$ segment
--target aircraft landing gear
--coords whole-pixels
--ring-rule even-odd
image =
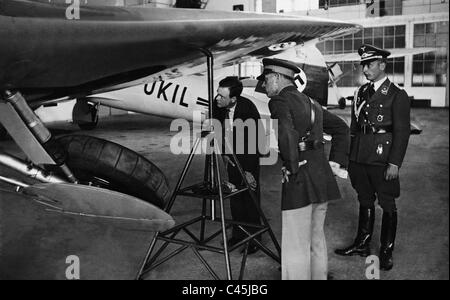
[[[53,177],[46,174],[49,170],[56,175],[57,181],[70,182],[78,184],[94,186],[112,190],[136,197],[160,207],[164,206],[165,201],[169,196],[169,189],[167,181],[164,175],[157,167],[144,157],[120,145],[101,139],[85,136],[68,136],[55,139],[30,108],[24,97],[18,92],[6,92],[0,99],[0,125],[4,125],[11,136],[33,164],[31,165],[7,154],[0,155],[0,163],[38,181],[46,183],[54,183]],[[28,167],[33,166],[32,173]],[[35,173],[44,175],[36,177]],[[11,182],[12,178],[5,178]]]
[[[0,126],[0,141],[5,140],[7,139],[8,135],[8,133],[5,128],[1,125]]]
[[[78,99],[73,109],[72,118],[74,123],[78,125],[80,129],[85,130],[92,130],[96,128],[99,119],[98,114],[98,104],[92,104],[83,99]]]
[[[162,171],[151,162],[139,154],[127,148],[109,141],[89,136],[79,135],[62,136],[56,140],[62,146],[67,154],[66,163],[74,173],[80,184],[94,186],[112,190],[134,196],[162,208],[170,196],[169,186],[165,176]]]

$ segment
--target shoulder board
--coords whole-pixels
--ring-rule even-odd
[[[393,86],[400,90],[404,90],[405,89],[401,87],[396,83],[391,82],[392,86]]]

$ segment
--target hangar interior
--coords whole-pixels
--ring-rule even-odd
[[[230,0],[226,1],[212,0],[186,1],[174,0],[88,0],[95,5],[142,7],[191,7],[214,11],[240,11],[300,16],[309,16],[362,24],[362,31],[317,43],[317,47],[322,54],[330,56],[355,53],[363,42],[387,49],[403,49],[434,48],[430,52],[389,59],[387,72],[390,79],[406,91],[410,97],[412,106],[411,118],[422,130],[421,135],[412,135],[402,171],[402,194],[397,204],[400,212],[398,240],[395,254],[396,266],[393,271],[381,273],[381,279],[388,280],[412,279],[427,280],[448,280],[448,200],[449,132],[448,117],[449,98],[448,72],[449,0],[379,0],[373,8],[366,0]],[[68,258],[74,255],[81,260],[81,279],[134,279],[154,235],[144,230],[136,230],[67,215],[60,215],[16,195],[9,185],[0,182],[0,279],[67,279]],[[177,133],[171,129],[171,119],[161,114],[146,115],[104,105],[97,107],[100,120],[93,130],[80,129],[73,122],[75,100],[56,105],[46,105],[36,109],[36,113],[55,136],[88,135],[122,145],[151,161],[164,172],[172,193],[188,155],[174,155],[171,151],[171,140]],[[366,270],[368,264],[363,258],[344,258],[334,255],[333,250],[352,239],[357,225],[357,197],[349,180],[337,178],[343,200],[330,204],[325,226],[330,270],[328,279],[347,280],[367,279]],[[273,165],[261,167],[261,183],[262,207],[276,236],[280,241],[282,229],[280,214],[281,180],[281,161]],[[186,252],[159,266],[145,276],[144,280],[208,280],[213,278],[193,253]],[[244,279],[257,280],[280,280],[279,265],[260,251],[248,257]],[[350,97],[364,81],[359,62],[342,61],[337,63],[340,75],[335,87],[343,97]],[[202,208],[200,202],[186,197],[176,202],[171,214],[177,223],[199,216]],[[253,79],[262,72],[261,61],[251,61],[217,72],[220,76],[232,75]],[[190,184],[203,177],[204,157],[200,155],[194,159],[192,169],[187,177]],[[226,273],[223,256],[213,253],[202,254],[221,276]],[[15,142],[8,138],[0,141],[0,150],[27,159]],[[329,100],[331,110],[349,123],[351,111],[348,106],[341,110],[336,109],[339,98]],[[234,278],[238,276],[242,255],[238,250],[230,255]],[[372,250],[377,251],[382,211],[377,207],[375,232]],[[0,176],[19,176],[16,171],[0,165]],[[262,244],[269,246],[270,238],[265,235]],[[23,178],[29,185],[36,182]],[[225,214],[230,215],[230,209],[227,205]]]

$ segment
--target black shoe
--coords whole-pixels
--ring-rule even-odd
[[[364,240],[360,242],[356,242],[350,246],[346,248],[342,249],[337,249],[333,252],[338,255],[343,256],[352,256],[357,255],[363,257],[368,257],[371,253],[370,247],[369,244],[367,244],[366,240]]]
[[[395,241],[397,224],[397,212],[395,211],[390,213],[383,212],[381,233],[380,238],[380,251],[379,255],[380,261],[380,269],[386,271],[390,271],[393,267],[393,253]]]
[[[379,253],[380,263],[380,270],[387,271],[391,270],[393,267],[393,258],[391,249],[380,249],[380,255]]]
[[[359,215],[359,220],[358,231],[357,236],[353,244],[346,248],[340,249],[336,249],[334,252],[338,255],[345,256],[349,256],[358,255],[363,257],[367,257],[371,254],[370,249],[370,243],[373,231],[373,227],[375,218],[375,208],[360,208]]]

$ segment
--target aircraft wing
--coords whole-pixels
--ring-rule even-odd
[[[25,1],[5,0],[0,2],[0,89],[18,89],[26,93],[28,101],[71,96],[80,96],[115,90],[120,88],[202,72],[206,71],[205,58],[198,48],[207,48],[213,53],[216,67],[240,61],[250,54],[256,56],[269,46],[281,43],[304,43],[318,38],[348,33],[359,30],[359,25],[313,18],[237,12],[219,12],[206,10],[123,7],[107,7],[81,6],[79,20],[66,19],[66,5]]]
[[[413,55],[431,52],[436,50],[436,48],[427,48],[415,48],[393,49],[387,49],[392,53],[388,58],[392,58],[403,57],[409,55]],[[360,60],[360,57],[356,51],[351,53],[337,54],[328,55],[324,55],[325,60],[327,63],[344,62],[356,62]]]

